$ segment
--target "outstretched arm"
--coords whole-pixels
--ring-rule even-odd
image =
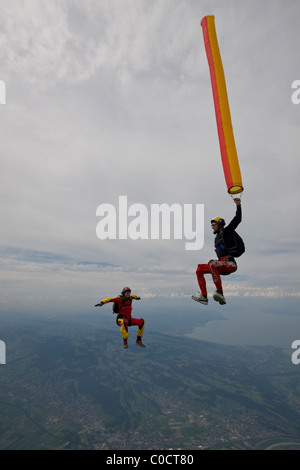
[[[228,225],[227,228],[227,230],[231,231],[235,230],[241,221],[242,219],[241,200],[240,198],[235,198],[234,201],[237,207],[236,208],[236,213],[234,217]]]
[[[140,300],[142,298],[136,295],[132,294],[131,297],[136,300]]]
[[[115,298],[108,298],[101,300],[100,303],[96,304],[95,307],[100,306],[100,307],[105,304],[111,302],[113,302],[117,299]]]

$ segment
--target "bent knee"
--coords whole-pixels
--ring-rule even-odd
[[[207,266],[208,265],[202,264],[198,264],[196,271],[196,275],[198,273],[202,273],[203,271]]]
[[[218,260],[212,259],[210,261],[209,259],[208,265],[209,267],[213,266],[217,266],[218,262]]]

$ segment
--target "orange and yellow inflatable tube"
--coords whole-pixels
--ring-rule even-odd
[[[234,137],[225,79],[224,72],[215,27],[214,16],[205,16],[201,21],[205,47],[209,66],[213,96],[217,125],[223,169],[228,192],[233,195],[243,192],[243,186]]]

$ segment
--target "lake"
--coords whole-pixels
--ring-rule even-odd
[[[214,307],[213,308],[214,313],[218,307],[218,312],[222,314],[222,317],[208,321],[202,326],[195,326],[192,333],[187,334],[189,337],[222,344],[231,345],[239,345],[243,346],[247,345],[264,346],[270,345],[286,349],[290,349],[293,341],[300,338],[300,319],[299,298],[269,299],[232,298],[227,300],[227,305]],[[202,308],[210,308],[205,306]]]

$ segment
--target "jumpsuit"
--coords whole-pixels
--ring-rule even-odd
[[[109,298],[102,300],[103,304],[110,302],[116,303],[118,307],[118,314],[116,322],[120,328],[121,333],[124,340],[127,340],[129,336],[128,327],[133,326],[138,326],[137,339],[141,339],[144,331],[144,327],[145,323],[143,318],[138,319],[131,317],[132,307],[132,301],[133,299],[137,300],[139,298],[133,294],[127,300],[122,296],[118,296],[113,298]]]
[[[236,214],[228,226],[223,229],[222,232],[217,232],[215,239],[215,250],[218,257],[218,260],[212,259],[206,264],[199,264],[196,271],[196,274],[198,282],[202,295],[207,296],[206,281],[203,274],[211,274],[212,278],[217,290],[222,292],[222,284],[221,275],[227,275],[236,271],[237,269],[237,265],[235,260],[232,256],[228,256],[228,254],[224,244],[228,246],[232,246],[233,232],[242,220],[242,215],[241,206],[237,205]]]

